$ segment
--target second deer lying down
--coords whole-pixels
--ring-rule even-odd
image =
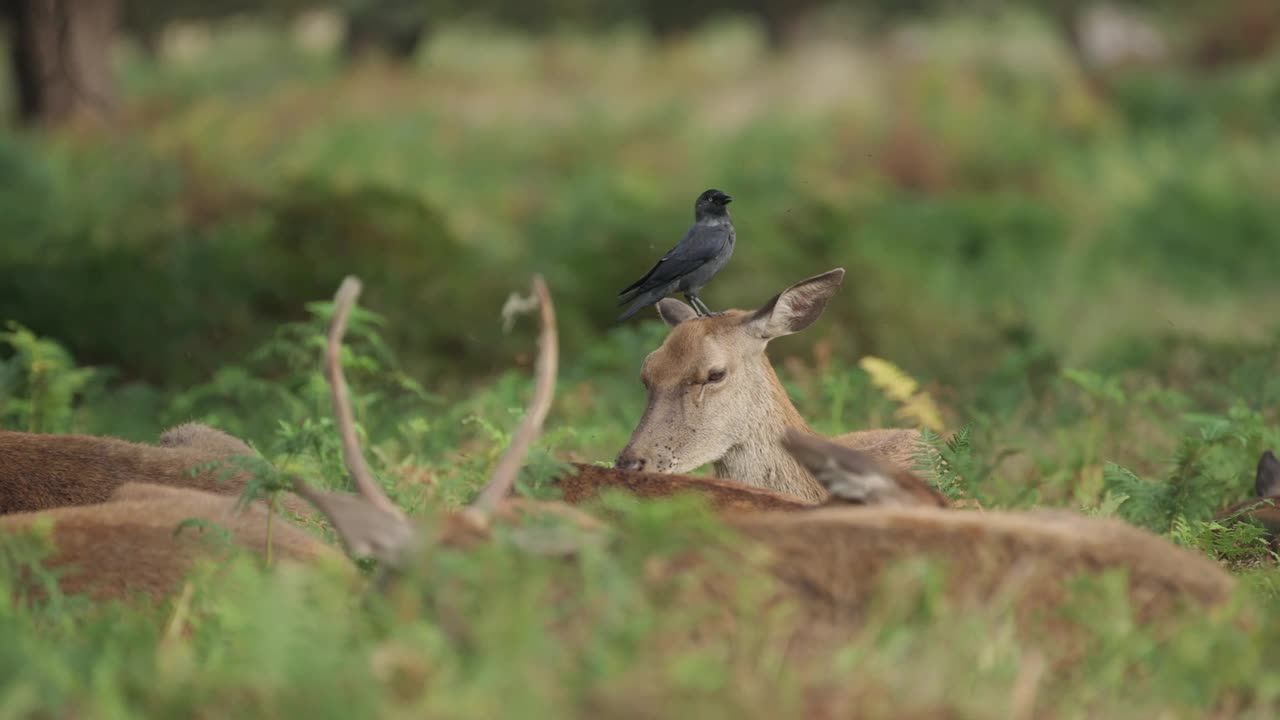
[[[124,483],[141,482],[229,495],[239,495],[248,479],[248,473],[231,467],[216,467],[230,458],[255,455],[254,450],[240,439],[205,425],[189,423],[174,427],[162,434],[157,445],[130,442],[108,437],[81,435],[58,435],[0,431],[0,515],[107,502]],[[308,513],[307,505],[290,496],[281,499],[286,508],[296,513]]]
[[[869,455],[798,431],[787,434],[784,446],[799,466],[827,485],[833,499],[851,501],[810,509],[727,513],[725,520],[734,529],[768,549],[780,587],[815,619],[855,625],[884,571],[898,561],[927,557],[948,563],[953,590],[948,596],[982,601],[1012,590],[1020,607],[1040,607],[1061,600],[1073,575],[1116,569],[1128,571],[1129,590],[1143,618],[1186,601],[1213,604],[1226,599],[1234,582],[1216,563],[1154,535],[1114,520],[1092,519],[1065,513],[955,512],[922,481]],[[518,524],[522,510],[543,509],[569,516],[581,526],[600,528],[599,522],[562,505],[522,503],[506,499],[523,453],[536,436],[549,406],[555,374],[554,319],[545,287],[536,281],[544,326],[535,398],[494,476],[471,507],[447,517],[439,533],[428,537],[395,507],[372,479],[358,446],[335,346],[340,340],[346,315],[359,289],[353,278],[347,280],[336,301],[328,365],[344,452],[359,496],[318,491],[297,480],[296,489],[328,516],[351,555],[375,555],[391,573],[412,565],[417,554],[483,541],[494,518]],[[545,552],[546,546],[532,543],[530,549]],[[572,547],[555,546],[558,551],[572,553]]]
[[[818,319],[843,280],[844,269],[836,269],[792,285],[755,311],[733,310],[710,317],[698,317],[691,307],[675,299],[660,300],[657,311],[672,330],[662,345],[645,359],[640,376],[648,391],[648,406],[616,463],[619,469],[682,474],[712,462],[717,476],[819,502],[826,497],[822,489],[780,443],[787,430],[816,435],[791,402],[765,353],[770,340],[804,330]],[[878,429],[841,434],[836,440],[902,466],[911,467],[917,453],[927,450],[915,429]]]
[[[261,501],[241,508],[238,496],[247,482],[247,471],[228,472],[213,466],[194,474],[190,471],[233,456],[254,454],[246,443],[205,425],[184,424],[164,432],[157,447],[105,437],[0,433],[0,478],[7,509],[18,507],[28,510],[0,516],[0,534],[18,533],[49,522],[54,551],[41,565],[59,573],[58,586],[66,594],[83,593],[95,599],[124,599],[140,593],[156,600],[177,590],[197,559],[216,557],[235,546],[264,556],[270,541],[272,556],[287,561],[341,560],[341,554],[318,538],[286,522],[268,523],[268,509]],[[281,504],[298,515],[310,516],[310,505],[292,495],[281,496]],[[227,536],[195,526],[177,531],[188,519],[217,525]]]
[[[259,502],[238,510],[236,498],[196,490],[141,483],[125,483],[103,503],[62,507],[40,512],[20,513],[0,517],[0,532],[9,533],[30,529],[39,523],[51,522],[54,553],[42,565],[60,571],[59,587],[66,595],[83,593],[95,599],[125,599],[139,592],[157,599],[177,590],[197,559],[215,556],[229,547],[221,546],[219,536],[193,528],[176,531],[188,518],[212,522],[228,532],[235,546],[247,548],[260,555],[265,554],[268,540],[267,509]],[[341,557],[333,548],[312,535],[285,522],[275,522],[271,534],[272,553],[287,561],[303,562],[326,558],[340,561]]]

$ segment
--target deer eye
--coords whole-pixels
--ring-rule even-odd
[[[708,373],[707,380],[707,384],[712,384],[722,382],[725,378],[727,374],[727,370],[723,369],[713,369]]]

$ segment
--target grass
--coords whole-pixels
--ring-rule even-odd
[[[533,330],[500,331],[501,300],[537,270],[546,274],[561,316],[563,367],[556,403],[523,485],[536,495],[553,459],[608,460],[621,448],[645,405],[638,364],[665,334],[655,319],[614,327],[612,295],[679,237],[696,194],[710,185],[728,190],[742,241],[732,264],[706,291],[712,307],[755,307],[793,281],[842,265],[850,275],[821,322],[769,350],[798,408],[822,432],[891,425],[907,417],[858,364],[866,355],[888,359],[936,403],[952,475],[943,480],[991,508],[1063,507],[1126,520],[1223,558],[1243,580],[1237,607],[1153,628],[1136,624],[1112,577],[1083,581],[1073,621],[1087,630],[1079,661],[1063,666],[1066,649],[1017,627],[999,607],[979,614],[947,607],[934,568],[909,566],[890,579],[864,631],[835,653],[792,664],[777,651],[788,608],[761,609],[762,574],[743,561],[715,605],[702,601],[695,578],[659,572],[682,548],[734,546],[702,509],[677,501],[638,505],[614,498],[619,541],[570,569],[522,556],[503,540],[473,554],[439,554],[394,598],[365,595],[322,569],[262,569],[253,557],[199,571],[183,594],[160,605],[91,606],[75,598],[26,599],[11,585],[40,549],[33,539],[4,539],[0,716],[780,717],[814,697],[863,717],[1270,717],[1276,710],[1276,572],[1255,530],[1214,526],[1212,512],[1249,495],[1259,452],[1280,445],[1280,326],[1264,311],[1278,300],[1272,258],[1280,248],[1277,56],[1205,74],[1167,65],[1114,72],[1109,95],[1093,95],[1039,19],[1015,12],[989,26],[954,17],[880,40],[817,41],[774,58],[751,27],[727,22],[665,47],[634,31],[534,38],[470,26],[447,27],[408,69],[370,64],[345,72],[333,58],[251,25],[221,31],[204,55],[157,65],[121,49],[125,110],[110,128],[0,137],[0,319],[17,321],[0,340],[0,427],[153,439],[165,425],[200,418],[248,439],[277,465],[335,488],[346,483],[318,365],[324,299],[348,271],[365,279],[369,310],[355,316],[348,371],[374,468],[402,505],[424,519],[469,501],[498,456],[528,396]],[[737,629],[727,636],[688,633],[705,622]]]

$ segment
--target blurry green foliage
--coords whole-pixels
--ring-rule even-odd
[[[14,427],[29,432],[52,433],[68,433],[76,429],[73,423],[76,406],[95,379],[95,371],[90,368],[79,368],[64,348],[51,340],[40,338],[16,323],[10,323],[8,332],[0,333],[0,346],[8,350],[9,359],[0,361],[0,426]]]
[[[705,59],[688,48],[655,48],[625,30],[603,40],[566,34],[542,41],[485,30],[442,28],[425,65],[407,77],[371,70],[357,80],[260,28],[227,29],[201,60],[158,67],[135,57],[124,65],[126,95],[165,119],[124,130],[112,143],[61,143],[16,136],[1,136],[0,314],[66,344],[79,361],[118,368],[118,378],[174,387],[199,381],[252,348],[350,271],[367,278],[370,306],[388,316],[387,334],[411,372],[476,381],[510,366],[523,351],[497,330],[496,312],[518,276],[544,271],[560,304],[565,355],[582,358],[598,344],[623,342],[612,325],[614,293],[680,237],[697,193],[712,184],[731,190],[742,242],[730,267],[706,290],[712,306],[757,306],[790,282],[839,265],[850,278],[823,320],[838,354],[882,354],[917,375],[981,390],[986,410],[1044,390],[1063,366],[1086,366],[1170,328],[1180,335],[1257,336],[1244,311],[1272,298],[1274,285],[1260,258],[1278,247],[1274,58],[1201,76],[1169,65],[1125,74],[1108,99],[1088,95],[1040,20],[994,17],[1036,62],[1012,62],[995,50],[973,50],[981,25],[944,22],[919,26],[926,53],[911,63],[886,52],[867,60],[898,89],[867,96],[832,86],[816,101],[799,90],[809,71],[801,54],[771,58],[737,25],[704,33]],[[1130,102],[1130,93],[1167,86],[1202,120],[1170,123]],[[765,80],[772,73],[789,80],[781,102],[754,100]],[[811,331],[777,344],[776,354],[804,354],[820,337]],[[744,99],[743,115],[724,112],[710,87]],[[831,58],[832,69],[856,57]],[[1214,302],[1212,315],[1193,305]]]
[[[559,314],[563,365],[553,413],[520,481],[524,493],[555,495],[544,479],[566,458],[597,462],[617,454],[645,406],[638,367],[667,331],[652,315],[616,328],[614,294],[680,237],[697,193],[711,185],[730,191],[741,242],[731,265],[706,290],[712,307],[757,307],[789,283],[840,265],[849,275],[819,323],[768,350],[799,409],[822,433],[895,424],[896,408],[857,365],[869,353],[901,365],[939,405],[951,435],[928,438],[944,459],[938,485],[992,509],[1061,506],[1136,522],[1242,570],[1242,600],[1262,621],[1280,609],[1280,581],[1258,527],[1211,523],[1211,512],[1250,495],[1259,452],[1280,446],[1280,328],[1276,328],[1280,135],[1274,55],[1199,73],[1167,65],[1116,73],[1103,97],[1086,90],[1043,20],[995,17],[993,26],[957,18],[918,22],[908,45],[824,46],[770,56],[753,30],[727,23],[665,47],[627,29],[592,37],[561,29],[543,39],[478,27],[439,26],[419,64],[339,74],[333,58],[302,53],[281,35],[256,25],[215,34],[208,54],[165,64],[125,54],[121,64],[130,113],[108,134],[0,135],[0,320],[15,321],[0,346],[0,428],[99,432],[152,441],[165,424],[201,419],[248,438],[276,467],[333,488],[347,485],[318,358],[331,294],[344,274],[359,274],[367,289],[344,352],[361,434],[375,475],[397,501],[426,522],[470,499],[485,480],[528,401],[535,329],[500,332],[501,301],[536,271],[548,276]],[[570,564],[520,555],[506,536],[473,554],[437,553],[415,572],[403,596],[365,599],[319,569],[263,571],[247,558],[195,573],[186,607],[96,606],[57,594],[33,568],[41,538],[13,535],[0,544],[0,716],[597,717],[642,714],[775,718],[798,712],[803,690],[816,689],[871,718],[938,711],[965,717],[1273,716],[1279,691],[1276,623],[1241,624],[1228,612],[1200,613],[1177,627],[1139,627],[1115,577],[1083,578],[1071,618],[1090,629],[1081,648],[1063,648],[1016,631],[1005,608],[961,615],[949,608],[939,568],[912,562],[892,574],[860,637],[802,672],[768,638],[778,621],[755,575],[730,554],[720,604],[688,601],[699,575],[663,572],[686,549],[741,549],[702,507],[607,497],[615,541]],[[742,623],[733,639],[690,632],[720,612]],[[1061,651],[1084,659],[1065,673],[1052,664]],[[563,638],[569,616],[590,630]]]

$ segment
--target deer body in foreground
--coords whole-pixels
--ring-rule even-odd
[[[677,491],[695,492],[702,483],[717,510],[738,510],[724,515],[727,524],[770,549],[774,574],[793,590],[812,619],[838,623],[856,619],[875,590],[877,579],[897,562],[920,558],[945,561],[950,569],[949,598],[982,604],[1010,592],[1021,608],[1047,607],[1066,595],[1066,582],[1074,575],[1116,569],[1128,571],[1129,595],[1144,618],[1185,600],[1212,605],[1225,599],[1235,583],[1214,561],[1118,520],[1090,518],[1065,511],[953,511],[947,499],[916,475],[866,453],[800,432],[789,432],[783,439],[784,446],[831,494],[821,507],[786,506],[778,494],[745,488],[741,507],[720,501],[723,481],[670,475],[672,482],[662,485],[656,476],[637,473],[638,479],[628,486],[605,477],[597,481],[600,486],[635,487],[637,496],[661,496]],[[566,501],[576,502],[577,494],[565,492]],[[651,477],[656,490],[642,490]]]
[[[818,502],[827,497],[821,486],[783,447],[781,439],[789,430],[817,436],[789,399],[765,352],[770,340],[801,331],[817,320],[843,280],[844,269],[836,269],[794,284],[755,311],[732,310],[709,317],[698,317],[693,308],[673,298],[659,301],[658,312],[671,331],[661,346],[645,359],[640,376],[648,392],[647,407],[624,450],[618,455],[615,466],[627,470],[646,470],[659,473],[684,473],[713,462],[716,476]],[[910,467],[917,453],[926,450],[916,429],[878,429],[847,433],[834,439],[839,443],[859,449],[903,467]]]
[[[881,462],[869,454],[799,433],[790,433],[784,440],[787,447],[833,494],[828,506],[803,513],[764,513],[730,518],[732,526],[769,544],[779,555],[776,572],[799,587],[810,588],[819,606],[837,614],[858,609],[867,591],[867,584],[895,561],[921,557],[945,560],[951,566],[953,590],[948,597],[985,601],[1002,592],[1019,592],[1023,607],[1051,605],[1065,595],[1064,581],[1077,574],[1117,569],[1127,570],[1130,597],[1141,615],[1150,615],[1184,599],[1211,605],[1226,600],[1235,582],[1217,563],[1196,552],[1177,547],[1164,538],[1116,519],[1092,518],[1065,511],[1000,511],[968,512],[947,510],[947,501],[921,479],[902,469]],[[819,557],[799,561],[816,547],[824,548]],[[839,499],[848,497],[853,503],[840,506]]]
[[[1183,602],[1214,604],[1226,599],[1234,585],[1232,578],[1211,560],[1119,521],[1087,518],[1069,513],[963,512],[948,510],[946,500],[920,479],[877,457],[792,429],[779,443],[801,469],[831,490],[826,507],[806,508],[782,495],[744,489],[741,508],[725,501],[725,523],[766,550],[780,592],[805,609],[799,632],[855,627],[886,570],[898,562],[927,557],[948,564],[950,596],[985,602],[1008,590],[1019,609],[1049,606],[1066,596],[1067,585],[1076,574],[1118,569],[1129,571],[1129,591],[1144,619]],[[335,348],[359,286],[350,278],[339,293],[330,335],[329,370],[339,428],[347,439],[342,445],[359,496],[314,490],[299,480],[295,489],[329,517],[351,555],[375,555],[392,577],[412,564],[417,554],[483,542],[493,519],[517,523],[521,515],[507,498],[520,459],[536,435],[547,412],[554,383],[554,322],[545,288],[537,282],[544,327],[535,398],[493,478],[470,508],[448,515],[430,539],[393,506],[364,466]],[[617,473],[582,466],[577,475],[585,488],[598,489]],[[599,520],[571,513],[572,508],[546,503],[534,506],[563,511],[586,528],[601,528]],[[529,550],[573,554],[573,546],[530,542]],[[684,477],[666,487],[691,490],[700,480]],[[565,496],[588,497],[569,481]],[[711,480],[713,499],[724,481]],[[750,510],[755,502],[780,509]]]
[[[248,479],[248,474],[233,467],[214,467],[236,456],[254,456],[254,450],[240,439],[205,425],[190,423],[174,427],[162,434],[157,445],[131,442],[103,436],[42,434],[0,431],[0,515],[106,502],[125,483],[149,483],[229,495],[239,495]],[[310,514],[307,505],[291,497],[282,497],[282,503],[293,512]]]

